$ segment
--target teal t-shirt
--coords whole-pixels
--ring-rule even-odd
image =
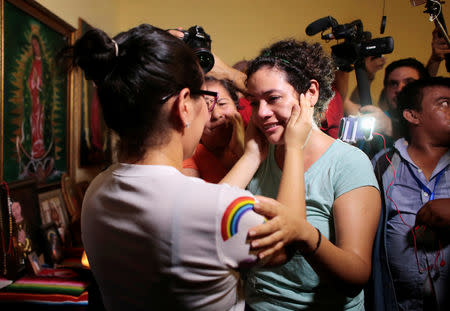
[[[296,252],[290,261],[280,267],[272,268],[253,268],[245,274],[245,288],[246,302],[256,310],[299,310],[303,309],[314,310],[364,310],[364,299],[363,292],[353,298],[348,297],[332,284],[326,281],[321,281],[312,268],[299,252]],[[341,195],[356,188],[364,186],[378,186],[370,160],[361,150],[337,139],[327,150],[305,173],[305,183],[307,218],[308,222],[319,229],[323,235],[333,243],[335,243],[335,234],[332,208],[335,200]],[[276,198],[281,178],[282,172],[276,163],[274,155],[275,147],[271,144],[267,158],[262,164],[248,186],[251,193]]]

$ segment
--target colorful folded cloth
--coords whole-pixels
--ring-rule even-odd
[[[68,295],[60,294],[52,294],[30,293],[2,292],[0,292],[0,308],[2,303],[21,302],[28,303],[47,304],[58,305],[62,304],[67,305],[88,305],[88,292],[84,291],[81,295],[77,296]]]
[[[89,284],[89,281],[81,278],[74,272],[67,269],[48,269],[47,275],[45,270],[41,272],[39,276],[25,276],[17,280],[7,287],[3,288],[2,292],[20,292],[41,293],[64,294],[75,296],[79,296],[85,291]],[[44,272],[44,277],[42,272]]]
[[[24,302],[46,304],[68,304],[87,305],[88,301],[88,293],[87,289],[90,284],[89,280],[83,277],[72,269],[51,269],[45,268],[40,271],[38,276],[31,276],[27,275],[18,279],[11,284],[1,289],[0,294],[0,304],[6,302]]]

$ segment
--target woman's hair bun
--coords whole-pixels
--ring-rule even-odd
[[[73,65],[78,66],[84,71],[86,79],[91,80],[97,83],[101,83],[113,69],[118,59],[116,55],[116,44],[106,33],[99,29],[93,29],[88,31],[78,40],[76,42],[73,48]]]

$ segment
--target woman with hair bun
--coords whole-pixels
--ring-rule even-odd
[[[288,173],[285,160],[290,148],[286,141],[292,109],[302,98],[306,98],[314,109],[314,125],[304,146],[303,154],[296,160],[303,165],[305,171],[306,207],[306,217],[297,229],[292,247],[293,258],[282,266],[270,268],[264,267],[251,268],[245,277],[246,302],[248,310],[364,310],[363,287],[368,280],[371,270],[371,253],[380,211],[380,196],[370,161],[359,149],[331,137],[320,131],[318,126],[321,116],[333,94],[331,86],[334,78],[334,67],[330,58],[323,51],[320,45],[284,39],[263,50],[257,58],[250,62],[247,72],[247,92],[253,107],[253,120],[256,127],[262,132],[269,143],[268,155],[246,188],[253,193],[275,198],[283,183],[281,176]],[[241,174],[248,174],[247,170],[241,170]],[[259,246],[265,245],[259,241]]]
[[[150,25],[141,25],[111,38],[99,29],[90,30],[65,53],[74,66],[81,67],[88,79],[92,79],[95,83],[106,124],[119,135],[118,154],[119,163],[114,164],[97,176],[89,185],[83,203],[81,222],[83,244],[92,270],[107,310],[244,310],[244,303],[239,280],[239,269],[250,265],[275,264],[286,259],[282,246],[290,239],[288,230],[271,229],[273,223],[287,218],[291,207],[260,196],[257,203],[252,194],[237,187],[207,183],[200,179],[182,175],[182,161],[193,154],[216,102],[217,94],[206,90],[202,70],[194,53],[184,42],[165,31]],[[306,101],[302,101],[302,114],[299,107],[293,108],[290,124],[293,144],[302,144],[309,129],[308,121],[312,112]],[[270,237],[274,243],[258,253],[250,249],[247,232],[256,228],[267,232],[254,241]],[[260,148],[255,139],[248,139],[243,159],[260,157]],[[264,207],[272,211],[267,222],[251,209]],[[302,178],[291,182],[302,188]]]

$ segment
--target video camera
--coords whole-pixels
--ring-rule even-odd
[[[188,30],[179,30],[184,33],[183,41],[187,43],[193,50],[196,55],[203,70],[205,74],[213,68],[214,64],[214,57],[211,51],[211,41],[210,37],[204,30],[201,26],[191,26]]]
[[[328,41],[332,39],[345,39],[343,43],[337,44],[331,47],[332,52],[332,56],[338,69],[344,71],[349,72],[353,70],[355,64],[359,61],[363,61],[366,56],[380,56],[384,54],[392,53],[394,47],[393,38],[389,36],[381,38],[371,39],[371,33],[363,30],[363,24],[359,19],[346,24],[339,24],[332,16],[327,16],[311,23],[306,29],[306,34],[312,36],[322,31],[321,39]],[[331,27],[331,33],[324,34],[325,31]]]
[[[332,39],[344,39],[343,43],[337,44],[331,47],[333,59],[338,70],[349,72],[355,69],[356,76],[361,105],[363,106],[372,104],[370,93],[370,86],[365,66],[365,57],[370,56],[379,56],[393,52],[394,45],[392,37],[387,37],[371,39],[371,33],[363,30],[363,26],[361,20],[356,20],[350,23],[340,25],[332,16],[327,16],[311,23],[305,30],[307,35],[312,36],[322,31],[321,39],[328,41]],[[325,30],[331,28],[331,33],[324,34]]]

